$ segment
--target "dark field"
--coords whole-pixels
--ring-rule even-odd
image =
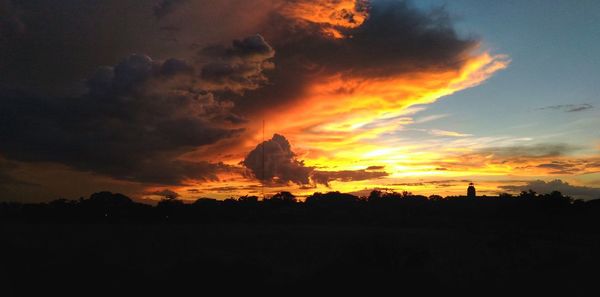
[[[592,295],[598,278],[600,234],[591,226],[557,228],[558,222],[517,223],[475,222],[465,224],[418,226],[351,224],[160,224],[63,224],[5,223],[0,225],[2,262],[0,273],[1,296],[16,296],[55,292],[88,295],[118,296],[128,294],[198,295],[216,290],[222,293],[256,291],[289,295],[308,293],[367,292],[376,295],[396,295],[411,291],[431,293],[453,290],[481,294],[560,292],[572,295]]]

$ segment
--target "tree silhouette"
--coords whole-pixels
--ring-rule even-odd
[[[265,200],[266,202],[278,205],[291,205],[296,203],[297,201],[295,196],[289,192],[285,191],[277,193],[270,198]]]

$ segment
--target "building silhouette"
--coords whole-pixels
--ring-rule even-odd
[[[476,198],[476,191],[475,187],[473,183],[470,183],[468,188],[467,191],[467,197],[470,198]]]

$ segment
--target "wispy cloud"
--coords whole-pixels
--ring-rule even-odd
[[[558,110],[566,112],[577,112],[595,108],[594,107],[594,106],[590,104],[584,103],[586,104],[574,104],[556,105],[548,106],[540,108],[538,109],[541,110]]]
[[[438,114],[434,115],[431,115],[419,118],[414,121],[415,124],[420,124],[429,122],[444,118],[449,116],[449,114]]]
[[[466,137],[473,136],[472,134],[468,134],[452,131],[442,130],[438,129],[434,129],[429,131],[429,134],[436,136],[451,137]]]

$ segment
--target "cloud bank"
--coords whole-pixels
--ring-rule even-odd
[[[216,173],[227,168],[224,164],[177,159],[178,155],[197,147],[213,144],[221,140],[239,135],[244,129],[232,127],[242,121],[240,117],[232,112],[233,102],[220,97],[214,92],[232,90],[239,92],[254,88],[266,80],[262,75],[260,65],[273,56],[273,51],[261,37],[257,35],[233,43],[232,47],[222,47],[228,58],[218,63],[235,70],[218,73],[219,83],[215,85],[211,79],[204,79],[202,74],[213,64],[194,65],[182,60],[172,58],[165,61],[156,61],[145,55],[136,54],[129,56],[113,67],[100,67],[87,82],[88,90],[84,95],[72,98],[44,97],[17,91],[5,91],[0,102],[0,141],[4,144],[1,151],[6,157],[20,161],[39,162],[49,161],[66,164],[80,170],[97,172],[119,179],[162,184],[179,184],[186,180],[217,180]]]

